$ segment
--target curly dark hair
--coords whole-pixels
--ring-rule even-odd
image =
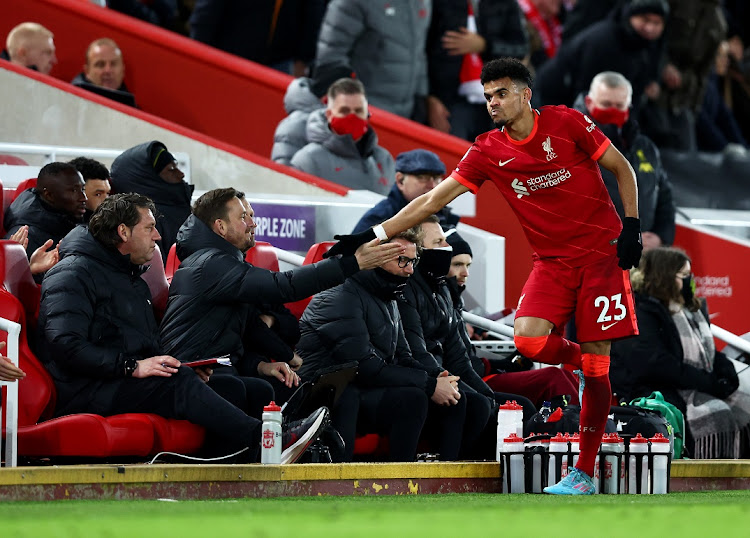
[[[639,266],[633,276],[633,286],[634,290],[651,296],[657,299],[668,309],[671,301],[682,303],[683,299],[675,277],[687,262],[691,261],[688,255],[681,249],[670,247],[660,247],[645,251],[642,255]],[[702,303],[697,297],[693,297],[692,303],[685,305],[689,310],[694,312],[700,309]]]
[[[482,84],[504,78],[509,78],[518,84],[532,88],[533,84],[533,78],[528,68],[520,61],[514,58],[506,57],[492,60],[484,64],[481,72],[480,81]]]
[[[105,165],[96,160],[81,156],[73,159],[67,163],[74,166],[80,172],[85,182],[91,179],[110,180],[110,173]]]
[[[141,221],[141,215],[138,209],[149,209],[156,217],[157,211],[152,200],[146,196],[134,193],[121,193],[106,198],[94,212],[89,222],[89,230],[93,237],[109,248],[116,248],[122,241],[118,233],[118,228],[121,223],[131,229]]]

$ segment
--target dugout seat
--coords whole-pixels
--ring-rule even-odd
[[[278,256],[274,248],[270,243],[262,241],[256,241],[255,246],[247,251],[245,257],[245,261],[255,266],[277,272],[280,270]]]
[[[21,182],[16,188],[11,200],[11,203],[24,191],[30,188],[36,187],[37,183],[37,178],[30,178]]]
[[[167,258],[165,265],[165,275],[168,283],[171,284],[172,279],[176,271],[179,267],[180,261],[176,254],[176,244],[173,244],[170,248],[168,253]]]
[[[165,272],[165,268],[162,262],[162,256],[158,245],[156,245],[153,257],[146,265],[149,268],[140,277],[148,284],[152,298],[152,304],[157,321],[160,322],[165,312],[168,298],[169,288],[169,284]]]
[[[29,166],[28,162],[21,158],[13,155],[4,154],[0,154],[0,164],[12,165],[17,166]]]
[[[331,241],[324,242],[316,243],[309,248],[302,265],[308,265],[323,260],[323,255],[337,242]],[[299,319],[300,319],[305,309],[313,297],[309,297],[284,305]]]

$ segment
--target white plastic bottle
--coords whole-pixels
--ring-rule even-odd
[[[502,457],[503,451],[502,447],[505,439],[512,433],[522,437],[523,420],[522,422],[522,407],[513,400],[499,406],[497,421],[497,434],[496,461],[500,461]]]
[[[527,441],[527,447],[525,450],[532,453],[531,458],[532,493],[541,493],[543,488],[542,479],[542,471],[543,459],[542,452],[546,450],[544,440],[538,439],[531,441]],[[532,432],[529,437],[534,437],[538,434]],[[549,441],[547,439],[547,447]]]
[[[525,485],[524,442],[522,438],[514,433],[505,438],[502,446],[503,450],[503,493],[525,493]]]
[[[628,494],[648,494],[650,490],[650,477],[648,465],[649,441],[639,433],[635,437],[631,438],[629,446],[628,489]],[[640,469],[640,482],[637,474]]]
[[[548,485],[554,485],[563,477],[557,475],[557,468],[561,469],[569,451],[569,437],[567,437],[561,433],[557,433],[549,442],[549,456],[548,479]]]
[[[561,476],[564,477],[572,471],[572,469],[577,463],[579,457],[580,447],[580,436],[577,432],[572,435],[565,434],[569,440],[570,445],[568,453],[564,456],[562,467],[562,472]],[[572,459],[572,466],[571,462]]]
[[[668,485],[669,475],[668,470],[669,462],[668,455],[671,451],[669,438],[665,437],[662,434],[658,433],[650,439],[652,453],[654,454],[653,459],[653,494],[666,494],[668,491]]]
[[[281,464],[282,440],[282,417],[281,408],[273,401],[263,408],[262,420],[261,459],[261,464]]]
[[[604,460],[604,469],[599,468],[599,481],[603,474],[603,493],[608,494],[618,494],[618,484],[620,476],[620,458],[618,457],[619,449],[619,436],[615,433],[604,434],[601,446],[601,454]]]

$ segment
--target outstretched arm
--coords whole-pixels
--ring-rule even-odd
[[[618,185],[618,189],[623,205],[624,213],[625,217],[639,218],[637,184],[634,170],[625,157],[615,147],[611,144],[597,162],[615,175]]]
[[[428,217],[436,213],[457,197],[470,190],[450,176],[432,190],[416,198],[394,216],[381,224],[389,238],[422,222]]]

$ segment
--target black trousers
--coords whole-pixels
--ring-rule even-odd
[[[353,456],[355,434],[377,433],[389,437],[389,461],[415,461],[418,441],[427,415],[428,399],[423,390],[412,387],[361,387],[350,384],[343,392],[332,412],[332,425],[337,429],[345,443],[345,461],[351,461]]]
[[[246,447],[258,448],[260,440],[261,422],[257,419],[249,416],[239,408],[223,398],[200,379],[196,373],[187,367],[182,367],[170,377],[127,378],[115,379],[108,383],[106,388],[114,392],[114,396],[108,405],[99,404],[94,397],[89,404],[79,409],[65,409],[70,413],[85,412],[99,414],[104,416],[125,413],[153,413],[167,418],[184,419],[204,427],[209,434],[225,440],[228,451]]]

